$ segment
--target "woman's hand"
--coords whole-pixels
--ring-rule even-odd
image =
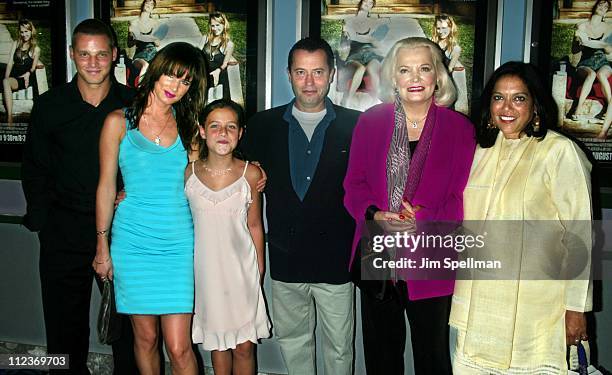
[[[257,181],[256,187],[258,192],[262,193],[264,190],[266,185],[267,179],[267,174],[266,174],[264,169],[263,169],[258,161],[251,161],[250,163],[258,167],[260,170],[262,174],[262,178]]]
[[[585,314],[581,312],[566,310],[565,316],[566,334],[566,345],[574,345],[578,344],[582,340],[588,340],[587,331],[587,327]]]
[[[374,219],[380,227],[389,232],[398,232],[402,231],[407,232],[412,232],[416,230],[415,216],[417,211],[422,207],[418,206],[413,206],[404,199],[402,202],[402,210],[398,213],[387,211],[377,211],[374,215]]]
[[[415,223],[414,216],[408,217],[402,213],[398,213],[387,211],[377,211],[374,215],[374,219],[379,226],[383,229],[388,232],[392,232],[411,231],[415,230]]]
[[[415,218],[416,212],[421,209],[421,206],[417,205],[413,206],[407,201],[406,200],[402,200],[402,208],[400,211],[400,215],[405,217],[406,218],[410,219]]]
[[[105,253],[98,251],[93,261],[92,266],[95,272],[99,278],[104,282],[107,278],[112,281],[113,279],[113,271],[112,260],[109,253],[103,254]],[[97,246],[100,247],[100,245]]]
[[[413,206],[404,199],[402,202],[402,210],[398,213],[387,211],[377,211],[374,216],[374,220],[379,221],[392,221],[403,222],[408,221],[415,218],[416,212],[422,208],[417,205]]]
[[[26,88],[29,87],[29,79],[31,74],[30,71],[26,71],[21,77],[25,78],[24,79],[24,83]]]
[[[380,210],[375,213],[373,217],[375,221],[403,221],[406,219],[405,216],[401,215],[398,213],[396,213],[388,211],[384,211]]]
[[[221,71],[218,67],[217,69],[216,69],[210,73],[209,73],[213,78],[213,86],[217,86],[219,82],[219,78]]]
[[[119,204],[126,198],[126,195],[125,190],[121,189],[117,194],[115,198],[114,204],[114,208],[115,210],[117,209]]]
[[[112,262],[110,254],[109,244],[108,237],[108,230],[104,230],[100,231],[97,231],[96,235],[97,237],[96,254],[92,262],[92,266],[95,272],[99,278],[104,282],[107,278],[112,281],[113,275]]]

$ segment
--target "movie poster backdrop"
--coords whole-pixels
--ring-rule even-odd
[[[612,130],[610,126],[612,119],[611,91],[612,73],[611,63],[612,53],[612,15],[607,1],[574,2],[570,4],[554,0],[551,7],[552,16],[551,57],[552,93],[558,108],[558,126],[567,133],[575,137],[586,145],[602,168],[612,168]]]
[[[208,102],[222,98],[229,98],[243,106],[250,113],[256,110],[255,106],[257,94],[250,88],[249,77],[253,76],[249,70],[256,69],[256,46],[251,45],[258,40],[249,31],[253,26],[257,27],[257,6],[245,1],[179,1],[129,0],[112,2],[108,9],[102,0],[97,0],[95,7],[102,12],[101,18],[109,21],[117,36],[119,55],[115,70],[115,76],[118,81],[131,87],[136,87],[140,79],[146,72],[148,64],[159,50],[170,43],[178,41],[187,42],[202,50],[207,60],[209,70],[208,85]]]
[[[417,36],[431,39],[440,45],[445,53],[449,70],[458,90],[458,98],[455,104],[455,109],[469,116],[471,110],[473,74],[475,54],[475,39],[477,11],[482,1],[449,1],[416,2],[409,0],[322,0],[321,20],[320,31],[322,38],[329,42],[335,54],[337,72],[329,94],[333,102],[347,107],[363,111],[380,102],[378,93],[379,75],[382,62],[387,53],[395,42],[404,38]]]
[[[0,71],[3,80],[0,110],[0,161],[3,165],[1,176],[6,179],[5,166],[20,162],[30,120],[30,114],[37,97],[56,85],[65,82],[65,14],[63,1],[49,0],[12,0],[4,3],[0,10]]]

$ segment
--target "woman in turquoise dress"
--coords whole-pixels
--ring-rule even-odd
[[[197,131],[197,112],[204,106],[207,76],[203,54],[189,43],[177,42],[162,48],[152,60],[147,73],[139,86],[132,107],[112,112],[105,121],[100,138],[100,176],[97,194],[96,218],[98,241],[94,267],[100,278],[114,278],[117,312],[130,315],[134,331],[134,349],[140,372],[148,374],[159,373],[158,330],[160,319],[162,332],[174,374],[196,374],[197,366],[191,346],[190,328],[194,300],[193,247],[193,227],[191,214],[184,190],[184,173]],[[116,177],[119,168],[124,180],[126,195],[114,214],[113,205],[116,193]],[[109,233],[111,238],[109,251]]]

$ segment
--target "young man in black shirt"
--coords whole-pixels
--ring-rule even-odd
[[[108,113],[129,104],[132,94],[130,90],[111,79],[112,66],[117,54],[112,33],[107,25],[98,20],[90,19],[80,23],[73,32],[70,54],[78,72],[71,82],[48,91],[37,99],[31,114],[31,122],[28,132],[22,167],[22,184],[27,203],[27,212],[23,223],[29,230],[38,232],[40,244],[40,274],[47,342],[48,354],[69,354],[70,374],[89,374],[86,364],[89,345],[89,310],[93,275],[92,264],[96,251],[95,201],[99,170],[98,143],[101,128]],[[121,338],[113,344],[115,374],[137,374],[133,351],[133,339],[130,322],[124,318]]]

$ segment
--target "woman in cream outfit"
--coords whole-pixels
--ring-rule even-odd
[[[581,150],[569,139],[547,128],[556,121],[550,110],[555,107],[532,65],[510,61],[496,70],[484,90],[482,102],[490,104],[482,110],[481,121],[476,130],[478,144],[464,197],[465,220],[477,220],[489,228],[487,240],[494,255],[515,262],[517,272],[502,274],[497,281],[475,277],[470,280],[457,280],[453,297],[450,324],[457,329],[456,351],[453,360],[453,373],[458,374],[567,374],[566,346],[587,338],[585,312],[591,309],[592,301],[589,274],[591,242],[590,221],[591,217],[590,164]],[[551,263],[563,264],[569,257],[580,260],[583,267],[574,277],[552,276]],[[508,262],[505,271],[513,266]]]

